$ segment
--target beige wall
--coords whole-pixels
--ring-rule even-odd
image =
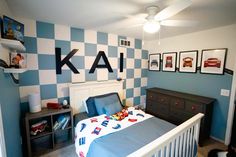
[[[173,51],[177,52],[187,50],[199,50],[199,53],[202,49],[221,48],[228,48],[227,60],[226,65],[227,68],[233,70],[236,59],[236,24],[232,25],[230,25],[222,27],[212,29],[198,32],[182,35],[168,38],[161,39],[160,44],[159,46],[158,44],[158,40],[154,41],[145,41],[144,45],[145,49],[149,50],[150,53],[160,53],[164,52]],[[201,54],[200,52],[199,55],[199,62],[198,67],[200,64],[200,60]]]

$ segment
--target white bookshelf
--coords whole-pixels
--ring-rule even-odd
[[[2,46],[11,50],[15,50],[23,52],[27,50],[26,49],[25,47],[20,41],[14,40],[5,39],[1,38],[0,41],[0,42]]]

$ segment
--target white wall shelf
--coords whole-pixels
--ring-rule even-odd
[[[22,73],[27,71],[27,69],[21,68],[23,69],[10,68],[6,68],[0,67],[2,70],[3,68],[4,73],[10,73],[17,74]]]
[[[15,40],[12,40],[0,38],[0,42],[2,46],[12,50],[15,50],[23,52],[27,50],[26,49],[24,45],[19,41]]]

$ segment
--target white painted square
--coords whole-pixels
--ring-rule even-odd
[[[142,59],[141,62],[141,68],[144,69],[148,69],[148,60],[146,59]]]
[[[58,99],[56,98],[51,98],[53,99],[49,99],[41,100],[42,107],[47,107],[47,103],[49,102],[52,103],[58,103]]]
[[[143,77],[142,79],[141,77],[141,87],[146,87],[147,85],[147,77]]]
[[[108,57],[108,47],[109,46],[105,45],[98,44],[97,47],[97,52],[102,51],[104,51],[107,57]]]
[[[99,81],[103,81],[108,80],[108,69],[97,69],[97,80]]]
[[[40,95],[40,86],[38,85],[34,85],[36,86],[21,86],[19,87],[20,95],[20,99],[21,103],[26,102],[28,102],[28,95],[34,93],[39,93]]]
[[[133,106],[134,102],[133,104],[134,99],[133,98],[130,98],[126,99],[126,106]]]
[[[84,31],[85,35],[85,43],[90,43],[97,44],[97,32],[93,30],[86,30]]]
[[[134,88],[134,79],[126,79],[126,89]]]
[[[85,44],[81,42],[77,42],[71,41],[71,50],[75,49],[79,49],[77,52],[77,54],[76,52],[74,56],[85,56]]]
[[[72,71],[72,83],[83,82],[85,82],[85,70],[83,69],[79,69],[77,70],[81,73],[77,74],[74,74]]]
[[[127,41],[130,41],[130,46],[128,46],[126,47],[132,48],[136,47],[134,46],[135,44],[135,39],[133,38],[127,37]]]
[[[127,58],[127,49],[123,47],[118,47],[118,54],[123,53],[124,54],[124,58]]]
[[[70,27],[68,26],[55,24],[55,39],[58,40],[63,40],[70,41],[71,37],[70,36]]]
[[[51,39],[37,38],[37,48],[38,54],[48,54],[55,55],[55,40]]]
[[[67,97],[69,96],[69,87],[68,83],[64,83],[60,84],[57,84],[57,96],[58,98]]]
[[[38,36],[36,34],[36,21],[34,20],[23,18],[17,18],[18,21],[24,24],[24,35],[30,37],[34,37]]]
[[[38,54],[32,54],[28,53],[26,58],[27,62],[27,69],[30,70],[38,70],[39,69],[38,66]]]
[[[118,35],[112,34],[108,34],[108,45],[113,46],[118,46]]]
[[[110,64],[112,69],[118,69],[119,71],[118,66],[118,59],[116,58],[109,57],[108,60]]]
[[[135,59],[141,59],[142,57],[142,51],[139,49],[135,49],[134,53],[135,57]]]
[[[95,56],[85,56],[85,69],[90,69],[92,66],[95,60]]]
[[[56,74],[56,70],[39,70],[39,79],[40,85],[53,84],[57,84]]]
[[[129,69],[134,69],[135,65],[134,67],[135,63],[134,65],[134,59],[132,58],[127,58],[126,61],[126,68]]]
[[[141,78],[141,69],[134,69],[134,78]]]
[[[138,88],[134,88],[134,97],[140,96],[141,94],[141,88],[139,86]]]

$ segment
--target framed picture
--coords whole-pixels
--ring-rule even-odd
[[[150,71],[160,71],[160,61],[161,55],[158,53],[154,54],[150,54],[149,57],[149,61],[148,66]]]
[[[24,25],[22,23],[18,22],[13,19],[10,18],[6,16],[3,16],[2,31],[2,38],[8,39],[17,40],[23,43],[24,43]]]
[[[176,70],[176,63],[177,59],[176,55],[177,57],[177,52],[165,52],[167,53],[163,53],[163,61],[162,70],[164,71],[175,72]]]
[[[201,65],[201,73],[214,74],[224,74],[225,63],[226,61],[227,48],[222,48],[218,49],[208,49],[202,50]]]
[[[26,54],[24,53],[11,52],[10,55],[10,67],[17,68],[27,68],[26,58]]]
[[[197,50],[192,50],[190,51],[183,51],[179,52],[179,72],[194,73],[196,73],[197,69],[198,52]]]

